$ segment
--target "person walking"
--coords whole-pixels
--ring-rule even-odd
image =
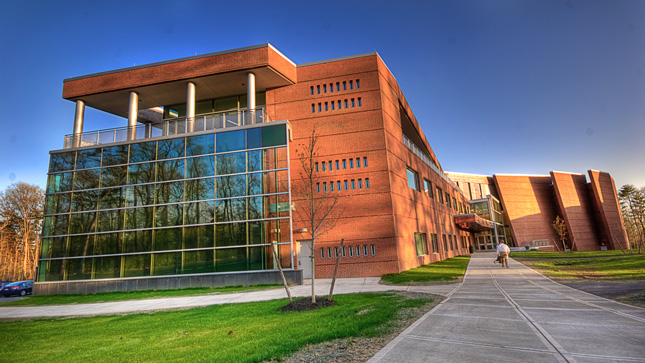
[[[504,267],[509,268],[508,263],[508,258],[510,251],[510,249],[503,241],[498,245],[497,250],[497,254],[501,263],[503,268]]]

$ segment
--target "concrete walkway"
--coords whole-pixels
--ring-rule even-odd
[[[493,265],[494,253],[475,253],[472,258],[463,284],[452,292],[448,293],[449,297],[408,328],[367,362],[483,362],[487,361],[504,362],[645,362],[645,309],[628,306],[558,284],[517,262],[511,260],[509,269],[504,269],[498,264]]]
[[[100,303],[64,305],[10,307],[0,307],[0,320],[5,319],[33,318],[42,317],[62,317],[128,313],[135,312],[146,312],[160,310],[186,308],[219,304],[272,300],[288,297],[283,287],[273,289],[240,293],[166,298]],[[446,296],[460,284],[450,284],[431,286],[420,286],[412,287],[379,285],[380,278],[346,278],[344,279],[337,279],[334,294],[344,294],[360,292],[373,292],[395,290],[410,291],[430,293]],[[293,297],[311,296],[311,280],[307,280],[303,285],[292,287],[291,292]],[[331,279],[316,279],[316,295],[328,295]]]

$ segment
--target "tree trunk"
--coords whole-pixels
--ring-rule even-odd
[[[344,239],[341,239],[340,244],[340,246],[336,257],[335,266],[332,278],[332,280],[328,297],[328,301],[333,301],[333,292],[336,280],[337,272],[339,264],[341,253],[343,247],[344,241]]]
[[[289,302],[293,302],[292,297],[285,277],[282,269],[280,260],[278,256],[277,249],[274,243],[272,243],[272,248],[274,253],[274,257],[277,262],[277,263],[284,287],[288,297],[289,301]]]

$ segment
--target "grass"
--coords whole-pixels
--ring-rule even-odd
[[[388,283],[397,285],[412,284],[426,284],[436,282],[455,281],[464,276],[467,267],[470,260],[470,256],[457,256],[446,260],[429,264],[415,268],[396,274],[387,274],[382,276],[382,281]]]
[[[645,308],[645,291],[640,291],[642,292],[633,293],[621,296],[617,300],[624,303],[640,307]]]
[[[570,260],[553,260],[534,261],[530,264],[554,277],[563,278],[586,279],[614,279],[618,280],[631,279],[645,279],[645,255],[630,255],[622,257],[576,259]]]
[[[607,251],[585,251],[567,252],[545,251],[533,251],[511,252],[511,256],[514,258],[525,258],[548,259],[552,259],[591,258],[606,257],[621,256],[638,255],[637,250],[626,250],[624,254],[621,250],[609,250]]]
[[[168,290],[150,290],[123,292],[114,292],[83,295],[65,295],[33,296],[24,299],[8,302],[0,302],[0,307],[15,306],[65,305],[68,304],[76,304],[109,302],[146,299],[188,296],[203,295],[225,293],[231,293],[260,290],[281,287],[281,284],[263,284],[265,285],[245,286],[236,286],[212,288],[205,287],[199,288],[191,288]]]
[[[307,345],[330,340],[361,336],[368,337],[380,336],[389,332],[397,321],[399,312],[406,308],[420,307],[432,302],[431,298],[407,299],[394,293],[364,293],[335,296],[337,304],[327,308],[303,312],[281,312],[277,309],[286,304],[286,299],[251,303],[219,305],[186,310],[158,312],[150,314],[137,314],[65,319],[43,319],[7,322],[0,322],[0,356],[14,356],[25,362],[30,361],[66,362],[73,361],[96,362],[168,362],[186,361],[233,362],[259,362],[273,359],[280,360],[285,356]]]

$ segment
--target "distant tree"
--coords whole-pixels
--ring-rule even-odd
[[[623,185],[619,191],[618,195],[629,240],[631,245],[637,247],[640,254],[642,248],[645,247],[645,189],[639,189],[632,185]]]
[[[319,136],[314,125],[311,133],[306,140],[297,150],[297,155],[300,165],[300,177],[296,179],[292,188],[296,202],[295,212],[298,218],[296,222],[306,228],[310,238],[307,242],[311,251],[310,259],[312,272],[312,294],[311,299],[312,303],[316,304],[315,289],[315,260],[313,252],[319,238],[333,229],[337,224],[343,212],[339,205],[339,197],[337,193],[331,193],[330,189],[325,190],[324,186],[327,181],[321,179],[318,171],[319,155]]]
[[[564,249],[566,250],[566,240],[568,232],[567,231],[566,224],[564,220],[558,216],[557,216],[555,220],[551,223],[554,229],[558,235],[560,239]]]
[[[0,192],[0,220],[2,249],[4,253],[0,258],[4,259],[0,264],[11,264],[13,268],[11,279],[34,279],[39,247],[38,239],[41,229],[44,210],[44,192],[40,187],[21,182],[17,182],[9,186],[4,192]]]

